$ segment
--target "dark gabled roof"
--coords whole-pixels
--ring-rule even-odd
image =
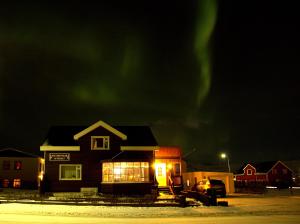
[[[47,135],[45,143],[48,145],[57,146],[78,146],[77,140],[76,142],[74,139],[74,135],[78,133],[86,128],[86,126],[52,126],[49,130]]]
[[[237,170],[237,174],[243,174],[244,172],[244,168],[249,164],[255,168],[257,173],[266,173],[271,170],[271,168],[279,161],[267,161],[265,162],[254,162],[244,163],[241,167],[241,168]]]
[[[11,148],[6,148],[8,149],[1,149],[0,152],[0,157],[25,157],[38,158],[39,156],[26,152]]]
[[[113,127],[126,135],[127,135],[127,140],[123,141],[122,141],[121,145],[124,146],[156,146],[158,145],[156,140],[152,132],[150,127],[146,126],[113,126]]]
[[[113,126],[114,128],[123,133],[127,136],[127,140],[122,141],[121,144],[123,146],[157,146],[157,143],[149,126]],[[46,145],[59,146],[78,146],[78,141],[74,140],[74,136],[78,133],[87,128],[87,126],[54,126],[49,129],[45,143]]]

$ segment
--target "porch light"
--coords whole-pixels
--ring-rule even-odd
[[[168,167],[168,168],[170,171],[173,167],[171,163],[169,163],[167,167]]]

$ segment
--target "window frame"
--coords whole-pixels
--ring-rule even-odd
[[[253,175],[253,170],[251,169],[247,169],[247,175]]]
[[[110,136],[91,136],[91,150],[109,150],[110,148]],[[103,141],[103,146],[101,147],[97,145],[97,139],[101,139],[102,137]],[[105,148],[105,142],[107,142],[107,146]],[[96,146],[95,144],[96,142]]]
[[[3,160],[2,165],[2,170],[10,170],[11,168],[11,161],[9,160]]]
[[[14,161],[14,170],[22,170],[23,166],[23,165],[22,161],[18,160]],[[17,164],[19,163],[20,164],[19,169],[17,165]]]
[[[149,183],[150,181],[150,164],[149,162],[141,161],[134,161],[136,162],[128,161],[116,162],[118,161],[114,162],[104,162],[101,164],[102,168],[102,176],[101,183],[106,184],[110,184],[143,183]],[[136,165],[139,163],[139,166]],[[124,166],[125,164],[126,162],[126,166]],[[128,165],[131,164],[132,166]]]
[[[81,181],[82,179],[82,164],[59,164],[59,180],[62,181]],[[62,167],[64,166],[75,166],[76,179],[75,177],[75,179],[73,178],[62,178]],[[80,177],[77,177],[77,170],[78,166],[80,169],[79,169],[80,171]]]

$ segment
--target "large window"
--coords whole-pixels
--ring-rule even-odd
[[[111,183],[118,182],[116,183],[123,182],[148,182],[149,180],[149,163],[147,162],[106,162],[102,164],[102,182],[107,182]]]
[[[60,164],[59,169],[59,179],[62,180],[81,180],[82,167],[81,164]]]
[[[109,148],[109,136],[92,136],[91,139],[91,149],[94,150],[108,150]]]

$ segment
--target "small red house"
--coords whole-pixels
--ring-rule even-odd
[[[286,186],[290,186],[292,182],[292,177],[293,171],[282,162],[280,161],[268,161],[270,162],[254,163],[248,163],[244,165],[238,170],[236,175],[235,176],[235,180],[238,182],[262,182],[268,185],[275,186],[280,186],[284,185]]]

